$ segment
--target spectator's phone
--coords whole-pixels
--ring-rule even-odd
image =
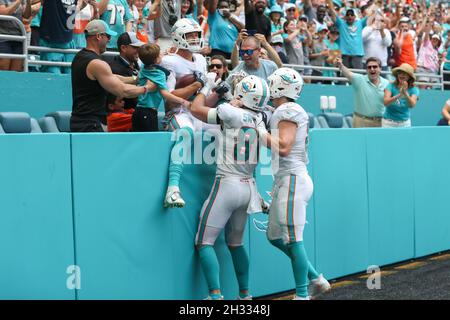
[[[248,29],[247,32],[248,36],[254,36],[256,34],[256,30],[254,29]]]

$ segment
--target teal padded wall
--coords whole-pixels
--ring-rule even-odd
[[[200,299],[206,297],[207,290],[194,245],[194,241],[200,209],[210,190],[215,168],[211,166],[186,165],[181,185],[182,194],[188,201],[184,209],[162,209],[167,180],[167,171],[171,146],[170,134],[166,133],[148,134],[74,134],[72,139],[73,157],[73,183],[74,187],[77,260],[83,274],[83,286],[78,295],[79,299]],[[216,244],[221,268],[221,277],[225,298],[235,298],[238,291],[230,256],[222,236]]]
[[[326,277],[333,278],[361,271],[366,269],[369,257],[368,250],[368,218],[366,153],[365,130],[344,129],[338,130],[323,129],[321,130],[312,130],[310,136],[310,158],[314,169],[312,175],[314,186],[314,196],[316,266],[319,272],[323,272]]]
[[[162,209],[162,203],[166,187],[171,139],[170,133],[64,134],[0,135],[0,166],[8,169],[0,171],[0,251],[0,298],[21,299],[200,299],[206,297],[207,289],[194,244],[200,208],[210,192],[215,170],[214,165],[186,165],[181,186],[187,205],[184,209]],[[450,175],[446,167],[450,152],[446,146],[450,138],[449,128],[423,128],[405,129],[331,129],[312,130],[310,134],[310,160],[309,171],[314,183],[314,193],[308,207],[305,243],[310,260],[317,269],[331,279],[366,270],[370,264],[385,265],[450,249],[450,216],[447,203]],[[264,230],[267,216],[262,214],[249,215],[244,243],[250,254],[250,287],[255,297],[292,289],[294,285],[289,259],[268,243]],[[234,299],[238,291],[230,256],[222,234],[215,246],[221,263],[221,279],[226,299]],[[259,191],[268,201],[273,181],[266,161],[256,172]],[[67,267],[76,263],[81,269],[81,289],[76,292],[66,289]]]
[[[414,255],[414,202],[410,200],[414,198],[414,180],[413,176],[414,166],[413,148],[411,138],[412,129],[391,129],[379,130],[375,129],[366,131],[367,147],[367,163],[369,222],[369,265],[384,265],[409,259]]]
[[[448,163],[450,158],[450,149],[447,144],[450,140],[450,131],[448,127],[432,128],[418,128],[413,130],[412,135],[413,154],[414,164],[414,177],[415,233],[416,249],[415,256],[418,257],[445,250],[450,249],[450,223],[449,190],[450,172]]]
[[[75,299],[75,291],[68,289],[66,283],[70,276],[66,272],[68,267],[74,264],[73,227],[72,218],[70,134],[50,135],[34,134],[32,135],[0,135],[0,284],[0,299]]]

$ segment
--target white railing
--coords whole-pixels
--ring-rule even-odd
[[[23,48],[23,54],[8,54],[0,53],[0,58],[9,59],[20,59],[24,61],[24,71],[27,72],[28,70],[28,56],[26,31],[24,25],[20,20],[13,16],[4,15],[0,15],[0,21],[5,21],[16,22],[19,26],[20,30],[22,34],[21,36],[0,34],[0,40],[4,40],[22,42]]]

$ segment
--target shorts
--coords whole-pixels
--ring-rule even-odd
[[[59,62],[72,62],[75,56],[75,53],[67,53],[45,52],[40,52],[40,60],[46,61]],[[39,41],[39,45],[43,47],[53,48],[58,49],[76,49],[74,41],[72,39],[70,42],[63,44],[58,44],[50,43],[41,38]],[[66,74],[70,73],[70,67],[46,66],[42,66],[40,70],[43,72],[53,73],[57,74],[66,73]]]
[[[385,128],[390,128],[407,127],[411,127],[411,121],[410,119],[403,121],[396,121],[389,119],[382,118],[382,127]]]
[[[21,42],[13,41],[0,41],[0,53],[5,54],[23,54],[23,45]]]
[[[306,171],[298,175],[289,175],[275,178],[272,194],[272,201],[269,214],[269,224],[267,232],[267,236],[269,240],[281,239],[285,243],[291,243],[303,241],[303,232],[306,221],[306,208],[313,191],[313,184],[311,179]]]

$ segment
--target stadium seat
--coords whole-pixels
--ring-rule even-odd
[[[349,114],[345,116],[344,115],[344,120],[347,124],[348,129],[349,128],[352,128],[353,116],[353,114]]]
[[[31,133],[42,133],[42,129],[41,129],[37,120],[33,118],[29,119],[31,120]]]
[[[70,132],[70,125],[71,111],[56,111],[58,112],[54,112],[46,114],[46,117],[49,117],[54,118],[57,127],[60,133],[61,132]]]
[[[60,132],[57,126],[55,119],[52,117],[44,117],[38,120],[38,121],[41,128],[44,133],[55,133]]]
[[[329,113],[324,113],[317,116],[318,121],[321,127],[324,128],[343,128],[344,126],[344,118],[342,114],[338,113],[333,113],[327,112]]]
[[[32,128],[32,121],[28,113],[22,112],[0,112],[0,126],[2,129],[0,132],[7,133],[24,133],[41,132],[32,130],[40,130],[35,127],[36,124],[33,125],[34,128]]]
[[[310,113],[311,112],[306,113],[308,114],[309,120],[309,127],[310,129],[315,128],[317,128],[316,124],[316,120],[314,114]]]

